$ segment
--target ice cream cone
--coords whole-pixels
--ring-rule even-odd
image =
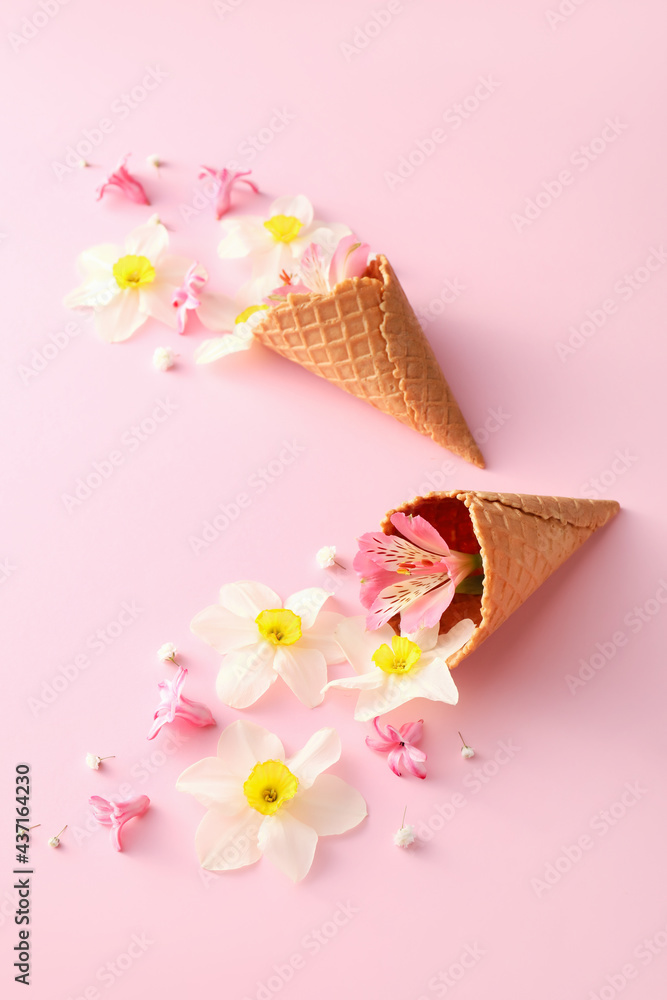
[[[420,515],[432,524],[452,549],[468,552],[480,550],[484,571],[483,592],[481,596],[458,593],[440,621],[440,631],[445,632],[463,618],[471,618],[477,626],[471,638],[448,662],[451,669],[477,648],[571,555],[598,529],[618,512],[619,504],[615,501],[580,499],[560,497],[490,493],[471,491],[454,491],[428,494],[398,508],[401,513]],[[389,519],[396,511],[389,511],[382,526],[386,534],[397,533]],[[469,517],[464,517],[461,505],[466,506]]]
[[[327,294],[303,293],[289,294],[284,302],[269,309],[254,330],[255,336],[266,346],[431,438],[437,443],[477,466],[484,467],[484,461],[415,315],[388,261],[381,255],[369,265],[364,277],[346,279]]]

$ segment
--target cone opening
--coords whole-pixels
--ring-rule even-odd
[[[433,526],[451,549],[466,553],[479,553],[481,549],[480,543],[476,536],[469,511],[463,500],[453,497],[434,496],[418,498],[400,507],[402,513],[421,516]],[[440,632],[445,633],[461,620],[469,618],[478,626],[482,620],[482,595],[456,594],[440,621]],[[382,527],[385,534],[401,534],[387,518]],[[389,623],[398,633],[400,616],[396,615]]]

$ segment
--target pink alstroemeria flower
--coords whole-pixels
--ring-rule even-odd
[[[421,740],[423,729],[423,719],[413,723],[406,723],[397,729],[388,723],[385,731],[381,730],[377,717],[372,721],[379,738],[367,736],[366,743],[370,748],[383,753],[388,753],[388,764],[393,773],[400,777],[402,775],[401,766],[414,775],[422,779],[426,778],[426,771],[425,762],[428,756],[414,744]]]
[[[164,680],[159,682],[161,703],[155,713],[153,725],[146,739],[153,740],[163,726],[179,718],[199,727],[205,727],[216,723],[210,711],[205,705],[191,700],[182,695],[182,691],[188,672],[186,668],[181,666],[172,680]]]
[[[127,169],[126,164],[130,154],[126,154],[118,166],[97,189],[97,200],[101,199],[108,188],[115,187],[130,200],[138,204],[146,205],[151,204],[142,185]]]
[[[367,629],[374,630],[385,624],[397,613],[401,613],[401,631],[403,635],[436,625],[453,599],[457,587],[464,579],[481,566],[481,557],[477,554],[467,554],[451,550],[433,526],[422,517],[395,513],[389,520],[401,535],[387,535],[382,532],[366,533],[359,538],[359,551],[354,560],[353,567],[362,576],[360,598],[362,603],[370,612],[367,618]]]
[[[202,274],[197,261],[191,265],[184,278],[183,283],[175,292],[172,303],[177,312],[177,329],[179,334],[184,334],[188,311],[198,309],[201,305],[201,293],[207,281],[206,273]]]
[[[122,851],[121,834],[122,828],[130,819],[144,815],[150,805],[150,799],[145,795],[141,795],[133,799],[117,802],[110,801],[95,795],[90,797],[89,804],[92,808],[93,816],[101,825],[110,827],[112,843],[117,851]]]
[[[232,172],[225,168],[219,170],[206,166],[200,166],[199,179],[209,178],[213,180],[216,189],[215,198],[215,205],[216,219],[220,220],[231,208],[231,196],[234,186],[241,183],[248,185],[255,194],[259,192],[258,186],[252,181],[245,179],[253,171]]]
[[[350,277],[361,277],[367,268],[370,246],[360,241],[353,233],[342,238],[335,247],[332,253],[328,253],[322,246],[316,243],[310,243],[300,260],[294,273],[289,274],[285,270],[281,275],[283,284],[269,293],[263,302],[272,306],[292,293],[305,293],[328,294],[337,284]]]

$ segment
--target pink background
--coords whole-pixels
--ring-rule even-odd
[[[459,999],[662,998],[667,980],[667,913],[663,888],[665,827],[664,630],[664,388],[666,283],[664,3],[589,2],[540,2],[392,3],[389,23],[365,29],[388,3],[244,0],[92,3],[24,0],[7,0],[2,9],[4,134],[1,262],[4,284],[2,583],[4,685],[1,770],[0,971],[3,996],[25,995],[13,980],[13,774],[18,760],[32,763],[33,805],[32,997],[49,1000],[85,997],[363,998],[406,1000],[454,995]],[[296,887],[266,862],[236,873],[202,878],[192,847],[202,807],[173,788],[180,770],[213,751],[220,728],[239,716],[215,699],[216,654],[189,634],[189,622],[227,580],[261,579],[284,595],[308,585],[332,585],[337,611],[359,611],[353,572],[317,570],[313,552],[333,542],[349,567],[358,533],[375,528],[386,508],[432,486],[618,498],[624,510],[457,672],[459,707],[421,703],[393,713],[393,722],[425,717],[428,779],[397,778],[363,743],[368,727],[352,721],[353,697],[337,691],[310,713],[279,683],[246,717],[278,732],[291,752],[323,724],[340,730],[345,752],[335,771],[364,792],[371,815],[357,831],[321,841],[310,876]],[[191,355],[205,333],[194,321],[186,338],[152,323],[126,344],[111,348],[95,339],[91,322],[62,308],[61,297],[75,285],[74,256],[90,244],[120,239],[151,212],[115,198],[93,201],[102,173],[128,152],[179,252],[198,256],[228,293],[241,273],[217,259],[218,229],[208,203],[187,221],[178,206],[194,205],[197,165],[239,161],[270,196],[304,191],[325,219],[345,222],[393,261],[489,463],[481,472],[377,412],[261,349],[197,370]],[[189,693],[213,707],[219,729],[183,730],[145,742],[163,669],[154,652],[166,640],[176,641],[190,670]],[[87,829],[87,796],[117,794],[123,786],[151,796],[153,808],[127,832],[127,851],[116,856],[104,831]],[[87,500],[68,512],[62,497],[116,449],[124,461]],[[190,539],[243,491],[252,503],[198,555]],[[409,852],[391,844],[405,806],[423,841]],[[181,351],[180,365],[165,375],[151,368],[152,351],[165,343]],[[134,430],[162,399],[174,411],[137,445]],[[57,168],[88,133],[90,170]],[[86,751],[117,756],[96,774],[84,765]],[[478,751],[472,762],[459,757],[457,728]],[[248,483],[273,461],[274,476],[262,492]],[[115,624],[125,602],[136,615],[123,629]],[[295,461],[279,465],[284,442],[295,443]],[[155,152],[166,164],[158,176],[144,159]],[[68,822],[59,851],[45,842]],[[261,211],[268,202],[244,199],[241,210]],[[127,959],[133,934],[146,943]],[[274,132],[276,108],[289,122]]]

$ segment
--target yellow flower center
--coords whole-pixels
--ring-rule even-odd
[[[268,760],[256,764],[243,786],[244,793],[250,806],[264,815],[273,815],[283,803],[294,797],[298,788],[298,779],[283,762],[275,760]]]
[[[135,288],[152,283],[156,275],[155,269],[148,258],[144,256],[126,255],[113,264],[113,274],[119,287],[123,289],[128,288]]]
[[[261,305],[251,305],[241,312],[235,319],[235,324],[244,323],[254,314],[258,311],[263,310],[268,310],[268,305],[263,304]]]
[[[302,637],[301,622],[301,617],[287,609],[270,609],[261,611],[255,620],[261,636],[275,645],[291,645],[295,643]]]
[[[386,643],[379,647],[372,656],[373,661],[382,671],[392,674],[407,674],[414,668],[421,656],[421,649],[417,644],[404,637],[393,636],[391,649]]]
[[[264,226],[271,234],[277,242],[288,243],[292,241],[298,236],[303,224],[299,219],[293,216],[276,215],[264,222]]]

